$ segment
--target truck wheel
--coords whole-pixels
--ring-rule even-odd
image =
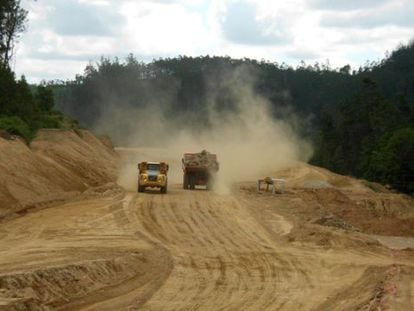
[[[160,191],[162,194],[166,194],[167,192],[167,186],[163,187],[162,186]]]
[[[138,192],[144,192],[145,190],[146,189],[142,186],[138,186]]]
[[[213,182],[214,182],[211,177],[210,177],[207,182],[206,185],[206,190],[212,190],[213,186]]]
[[[188,182],[189,184],[188,176],[185,172],[184,174],[183,179],[183,189],[188,189]]]
[[[192,176],[191,174],[190,179],[190,189],[193,190],[195,189],[195,176]]]

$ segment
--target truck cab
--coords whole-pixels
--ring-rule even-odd
[[[161,193],[167,193],[168,179],[167,174],[169,167],[167,163],[163,162],[142,162],[138,164],[139,175],[138,178],[138,192],[144,192],[146,188],[159,188]]]

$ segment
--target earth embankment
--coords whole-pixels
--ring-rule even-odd
[[[147,158],[176,163],[160,150],[121,150],[126,162],[124,169],[132,178],[119,179],[135,191],[119,191],[116,183],[104,184],[116,176],[117,158],[112,149],[87,133],[81,137],[76,133],[45,133],[29,147],[13,140],[15,156],[28,161],[27,166],[15,166],[17,177],[8,171],[15,184],[23,184],[24,174],[30,173],[34,193],[16,189],[16,201],[47,192],[36,183],[41,178],[52,193],[84,193],[78,200],[54,204],[46,209],[32,209],[12,219],[5,219],[0,228],[0,310],[299,310],[412,310],[414,305],[414,255],[413,244],[414,202],[411,197],[393,193],[380,186],[304,164],[281,171],[269,169],[269,176],[286,179],[285,191],[274,195],[270,191],[258,190],[254,178],[233,184],[228,194],[203,189],[183,190],[181,184],[172,179],[167,195],[150,189],[143,193],[136,193],[136,163]]]
[[[18,213],[24,213],[26,209],[57,203],[71,198],[92,187],[100,186],[110,182],[116,181],[119,165],[119,156],[107,142],[99,139],[90,132],[85,130],[40,130],[37,136],[29,146],[22,140],[15,137],[11,139],[0,138],[0,218]]]

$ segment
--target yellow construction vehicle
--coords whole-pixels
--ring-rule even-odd
[[[139,173],[138,180],[138,192],[144,192],[146,188],[160,188],[160,193],[167,193],[168,179],[167,174],[169,167],[167,163],[163,162],[142,162],[138,164]]]

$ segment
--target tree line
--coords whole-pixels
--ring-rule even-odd
[[[351,95],[339,99],[332,109],[323,109],[316,125],[314,135],[315,153],[311,162],[340,173],[352,175],[387,184],[401,191],[413,194],[414,190],[414,42],[407,45],[398,47],[389,57],[354,76],[357,83],[356,91],[350,89]]]
[[[19,79],[16,78],[10,64],[13,58],[13,53],[15,45],[20,36],[26,29],[27,17],[27,11],[21,7],[20,1],[16,0],[0,0],[0,129],[5,131],[10,134],[20,135],[29,142],[35,135],[38,129],[43,128],[59,128],[67,124],[70,126],[77,123],[64,117],[62,113],[54,109],[55,102],[52,88],[45,83],[33,87],[28,84],[24,76]]]
[[[104,115],[109,116],[115,111],[143,111],[149,107],[156,107],[165,119],[192,130],[210,127],[208,113],[213,102],[215,111],[228,113],[237,109],[234,96],[230,96],[228,85],[222,83],[228,73],[243,67],[256,93],[269,101],[271,107],[270,112],[275,118],[283,117],[285,110],[293,110],[302,121],[301,134],[312,140],[315,151],[311,162],[337,172],[381,182],[408,193],[414,192],[414,43],[402,45],[381,61],[367,63],[356,70],[347,65],[341,68],[331,68],[329,62],[310,64],[302,62],[295,68],[284,63],[210,56],[165,58],[156,59],[146,64],[129,55],[125,60],[103,58],[96,64],[87,65],[83,74],[79,75],[72,81],[53,81],[35,86],[29,86],[24,77],[17,79],[10,67],[14,47],[19,37],[26,27],[28,13],[21,6],[19,0],[0,0],[0,128],[10,133],[20,135],[30,142],[39,128],[78,127],[77,122],[63,116],[63,112],[80,121],[87,127],[94,127]],[[124,144],[123,138],[129,135],[131,129],[130,124],[137,122],[136,115],[131,115],[132,120],[118,119],[109,119],[115,129],[110,134],[117,144]]]
[[[234,99],[220,83],[228,72],[243,66],[249,68],[248,72],[252,77],[255,92],[269,100],[274,118],[281,117],[286,109],[292,109],[302,120],[301,134],[312,140],[315,151],[311,162],[337,172],[389,184],[396,189],[410,193],[414,191],[414,44],[410,43],[399,47],[383,60],[376,62],[369,62],[354,71],[349,65],[339,68],[332,68],[328,63],[307,65],[303,62],[295,68],[282,63],[225,57],[200,56],[157,59],[147,64],[139,61],[131,54],[125,60],[102,58],[98,63],[88,65],[83,74],[72,81],[52,83],[57,97],[57,107],[90,127],[94,127],[104,114],[115,106],[118,110],[136,111],[153,106],[159,107],[167,120],[178,120],[183,128],[209,127],[207,116],[213,90],[215,108],[222,111],[231,111],[235,106]],[[128,137],[130,131],[129,122],[118,122],[112,136],[117,144],[124,144],[123,137]]]

